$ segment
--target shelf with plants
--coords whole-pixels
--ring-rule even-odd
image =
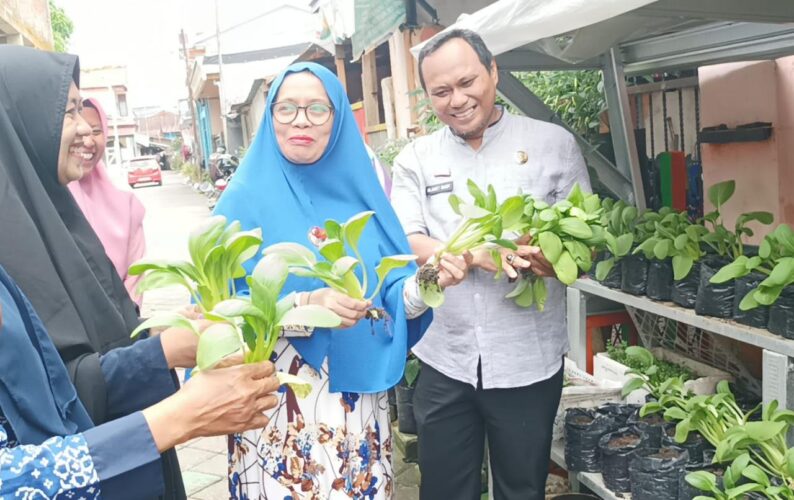
[[[626,352],[640,368],[632,369],[622,391],[624,396],[641,387],[649,394],[648,402],[642,405],[608,403],[595,408],[569,408],[565,415],[565,440],[552,443],[551,459],[568,470],[572,485],[579,483],[603,498],[630,498],[644,500],[663,498],[709,498],[720,500],[747,498],[794,499],[794,449],[785,441],[794,421],[794,411],[779,408],[777,400],[766,404],[754,404],[737,400],[728,381],[719,382],[713,394],[696,395],[684,385],[684,376],[671,374],[661,379],[657,375],[662,371],[651,351],[633,345]]]

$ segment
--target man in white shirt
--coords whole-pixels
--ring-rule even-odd
[[[487,437],[496,500],[543,500],[550,451],[552,427],[562,388],[562,358],[568,350],[564,286],[554,278],[553,269],[537,247],[520,245],[517,251],[502,251],[502,268],[511,279],[524,268],[547,278],[548,297],[544,311],[520,308],[504,296],[515,286],[504,279],[494,280],[495,265],[488,253],[475,254],[468,280],[447,291],[445,304],[436,310],[430,328],[413,350],[424,365],[413,396],[419,436],[419,462],[422,478],[420,491],[422,500],[479,498],[484,442]],[[411,142],[396,159],[393,168],[392,202],[420,264],[427,260],[442,241],[447,240],[460,222],[447,201],[451,193],[469,200],[466,183],[469,178],[483,188],[492,183],[500,200],[522,191],[551,203],[565,197],[576,182],[585,190],[591,189],[585,164],[573,135],[556,125],[510,114],[495,103],[498,74],[494,58],[479,36],[468,30],[453,30],[426,43],[419,56],[419,76],[437,115],[448,127]]]

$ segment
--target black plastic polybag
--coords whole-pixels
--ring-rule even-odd
[[[735,279],[735,294],[733,308],[733,320],[739,323],[749,326],[759,328],[767,328],[769,313],[769,306],[760,306],[747,311],[742,311],[739,307],[746,294],[757,287],[759,283],[765,279],[765,275],[758,273],[750,273],[752,274]]]
[[[665,431],[662,436],[661,442],[663,447],[679,447],[684,449],[688,452],[690,465],[698,465],[703,463],[704,459],[704,451],[708,446],[708,442],[703,438],[701,434],[695,431],[689,433],[685,442],[681,443],[676,442],[675,437],[676,424],[672,424],[665,427]]]
[[[679,478],[683,474],[688,458],[687,450],[675,447],[666,447],[659,449],[642,449],[637,451],[630,465],[631,496],[633,500],[678,500]]]
[[[697,314],[722,318],[730,318],[733,314],[733,307],[735,296],[735,284],[733,280],[720,284],[711,283],[710,279],[727,263],[722,260],[717,258],[708,258],[701,262],[699,275],[700,279],[696,300],[695,309]]]
[[[642,405],[609,402],[611,403],[606,403],[596,409],[597,413],[604,414],[612,417],[620,427],[624,426],[629,418],[630,417],[638,412]]]
[[[647,442],[649,448],[660,448],[662,435],[664,431],[664,428],[667,423],[659,412],[641,417],[640,418],[638,413],[633,415],[627,420],[627,424],[631,426],[636,426],[642,434],[643,439]]]
[[[605,434],[616,430],[617,426],[614,419],[610,416],[597,413],[594,409],[573,408],[566,410],[565,421],[565,459],[569,471],[600,472],[600,458],[598,446],[599,439]]]
[[[613,266],[603,281],[598,282],[607,287],[615,289],[620,289],[621,285],[621,264],[619,260]],[[588,274],[595,279],[597,263],[613,256],[609,251],[598,253],[590,272]]]
[[[669,301],[671,298],[673,279],[673,272],[672,263],[670,259],[664,260],[651,260],[649,266],[646,291],[646,295],[653,300],[665,301]]]
[[[671,300],[675,303],[683,307],[693,309],[695,306],[700,278],[700,261],[694,263],[689,274],[681,280],[674,280],[671,295]]]
[[[788,339],[794,339],[794,287],[784,288],[776,302],[770,306],[767,328],[770,332]]]
[[[624,257],[620,262],[621,266],[621,290],[632,295],[644,295],[646,291],[646,286],[648,275],[648,260],[642,255],[636,254]]]
[[[603,480],[607,488],[615,492],[622,493],[631,491],[629,468],[630,463],[636,451],[646,446],[640,431],[634,427],[624,427],[616,431],[602,436],[599,442],[599,451],[601,455]]]

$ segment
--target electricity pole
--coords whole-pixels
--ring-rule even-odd
[[[186,36],[183,28],[179,35],[183,57],[185,62],[186,76],[186,84],[188,92],[188,102],[191,115],[191,119],[194,145],[192,153],[194,158],[199,159],[200,157],[201,145],[197,130],[197,116],[191,82],[191,71],[187,48]],[[199,167],[201,163],[199,160]]]

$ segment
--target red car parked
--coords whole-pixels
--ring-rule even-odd
[[[138,184],[143,183],[155,183],[159,186],[162,185],[162,175],[160,166],[155,156],[146,156],[132,159],[128,164],[127,175],[128,184],[133,188]]]

